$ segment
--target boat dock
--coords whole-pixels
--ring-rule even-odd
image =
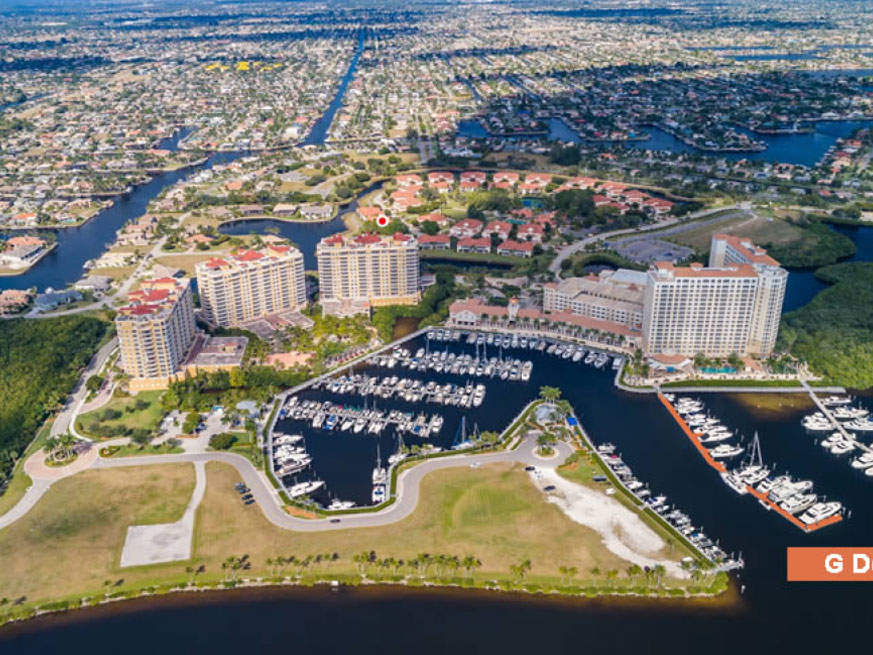
[[[635,502],[640,512],[648,514],[656,520],[665,524],[694,551],[711,564],[716,571],[728,571],[742,568],[744,564],[742,559],[728,555],[706,537],[702,530],[692,526],[690,517],[668,503],[666,496],[654,495],[647,485],[638,480],[629,468],[614,451],[614,445],[607,443],[595,445],[574,414],[566,419],[568,424],[588,451],[597,459],[603,468],[612,474],[611,483],[618,487]]]
[[[843,436],[844,440],[853,444],[858,449],[867,453],[873,453],[873,449],[854,437],[856,436],[847,430],[843,423],[836,419],[828,406],[818,397],[813,388],[809,386],[807,382],[803,381],[801,382],[808,392],[810,397],[818,408],[821,413],[826,417],[836,432]]]
[[[405,412],[398,410],[383,411],[374,408],[354,407],[312,400],[299,401],[295,395],[280,412],[280,418],[308,423],[315,429],[322,429],[326,431],[349,431],[355,434],[379,434],[388,426],[393,426],[398,433],[407,433],[415,437],[425,439],[439,433],[444,423],[444,417],[436,413],[430,416],[424,413]]]
[[[773,510],[797,527],[806,532],[812,532],[841,521],[843,517],[841,511],[835,514],[814,523],[806,523],[788,511],[772,500],[767,492],[759,491],[754,485],[743,482],[742,487],[736,490],[742,493],[748,493],[755,497],[767,510]],[[705,434],[692,429],[670,400],[664,394],[659,391],[658,396],[662,403],[710,467],[722,474],[727,473],[726,465],[712,458],[709,450],[699,441]]]

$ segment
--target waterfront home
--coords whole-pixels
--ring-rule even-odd
[[[483,222],[477,219],[465,218],[453,225],[449,231],[451,235],[460,238],[467,238],[477,236],[482,230],[483,226]]]
[[[304,205],[300,207],[299,211],[304,218],[311,220],[324,220],[330,218],[333,213],[333,207],[329,204],[313,204],[311,205]]]
[[[413,186],[418,187],[422,186],[422,180],[420,176],[416,174],[408,173],[410,174],[402,174],[395,177],[395,180],[400,187],[408,187]]]
[[[45,249],[39,245],[19,245],[11,248],[3,252],[0,252],[0,267],[5,267],[17,269],[25,268],[31,265],[38,260]]]
[[[359,206],[356,211],[360,218],[365,221],[371,221],[376,222],[382,219],[387,220],[388,216],[381,207],[372,205],[370,206]]]
[[[491,243],[490,238],[484,237],[479,238],[468,237],[462,238],[457,242],[457,252],[486,254],[490,253],[491,247]]]
[[[242,216],[258,216],[264,214],[264,209],[263,205],[257,204],[246,204],[240,205],[237,208],[239,212]]]
[[[494,174],[493,181],[496,184],[502,184],[514,185],[518,183],[520,179],[520,175],[514,172],[502,171]]]
[[[35,299],[34,303],[36,308],[40,311],[50,311],[62,306],[83,300],[83,296],[79,291],[71,290],[56,292],[49,288],[46,292],[38,295]]]
[[[530,242],[520,242],[512,240],[507,240],[497,246],[497,253],[506,256],[514,256],[531,257],[533,253],[534,244]]]
[[[86,291],[94,293],[105,293],[110,289],[112,281],[112,277],[94,275],[96,276],[85,276],[74,284],[74,289],[81,291]]]
[[[274,206],[272,210],[272,214],[276,216],[284,216],[282,217],[292,216],[297,213],[298,207],[297,205],[288,203],[279,203]]]
[[[429,186],[434,186],[435,184],[442,183],[450,185],[453,185],[455,179],[453,173],[446,171],[432,171],[428,173],[427,179]]]
[[[443,234],[432,235],[421,234],[418,239],[420,250],[449,250],[451,247],[451,236]]]

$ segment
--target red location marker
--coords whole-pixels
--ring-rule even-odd
[[[386,216],[382,215],[384,216],[379,216],[377,220],[377,223],[379,227],[385,227],[389,224],[389,220]]]

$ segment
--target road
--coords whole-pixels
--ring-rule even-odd
[[[272,524],[282,529],[307,532],[383,526],[402,520],[412,514],[418,504],[422,478],[433,471],[466,466],[472,467],[495,462],[511,462],[548,468],[554,468],[561,463],[573,452],[568,444],[558,443],[556,456],[546,460],[534,454],[536,443],[534,437],[529,436],[514,450],[507,450],[494,453],[467,455],[461,454],[426,460],[400,473],[397,480],[397,500],[391,505],[377,512],[342,515],[337,523],[329,519],[306,519],[290,516],[284,509],[278,494],[262,472],[258,470],[244,457],[230,453],[214,452],[195,454],[159,455],[107,459],[96,457],[85,470],[93,470],[178,463],[219,462],[233,466],[247,485],[265,516]],[[0,529],[10,525],[24,516],[38,501],[54,481],[62,478],[55,469],[49,473],[55,477],[48,479],[34,478],[34,484],[17,505],[0,517]],[[40,451],[31,457],[45,457]]]
[[[562,248],[549,266],[549,270],[557,276],[561,270],[561,263],[569,257],[585,249],[588,245],[611,239],[618,236],[629,235],[636,235],[646,232],[663,229],[672,225],[677,225],[677,231],[665,232],[665,234],[674,233],[696,228],[702,224],[696,219],[704,218],[709,214],[733,209],[740,210],[745,209],[744,204],[704,210],[683,218],[672,218],[661,222],[648,225],[638,228],[627,228],[608,232],[600,233],[572,243]],[[717,220],[726,220],[727,216],[721,217]]]
[[[86,381],[100,370],[119,344],[117,338],[113,338],[97,351],[81,375],[73,392],[69,395],[63,408],[51,426],[51,436],[58,436],[71,431],[74,436],[84,440],[88,440],[75,431],[74,421],[84,402],[88,392],[86,386]]]

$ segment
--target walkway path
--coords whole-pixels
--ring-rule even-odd
[[[231,453],[214,452],[191,454],[137,456],[108,459],[95,456],[86,466],[78,465],[75,471],[66,472],[62,469],[48,469],[51,473],[42,472],[34,465],[28,471],[35,483],[19,503],[0,518],[0,530],[22,517],[32,508],[54,481],[85,469],[98,470],[102,469],[190,462],[203,466],[207,462],[220,462],[234,467],[250,490],[268,521],[280,528],[304,532],[313,532],[351,528],[382,526],[401,520],[412,514],[418,503],[421,480],[430,472],[461,466],[475,466],[495,462],[514,462],[546,468],[555,468],[572,453],[571,447],[563,443],[558,443],[559,456],[546,461],[534,455],[536,445],[534,436],[529,436],[514,450],[472,455],[460,454],[426,460],[402,471],[397,478],[397,502],[379,511],[343,515],[338,522],[330,518],[310,520],[291,516],[286,512],[277,492],[262,471],[257,470],[245,457]],[[27,461],[26,468],[31,461],[40,462],[45,458],[38,452]]]
[[[118,345],[117,338],[114,338],[97,351],[85,369],[73,391],[68,398],[63,408],[52,425],[51,430],[51,436],[63,435],[70,432],[80,439],[87,439],[75,431],[75,419],[84,403],[88,393],[86,385],[87,380],[100,370]]]
[[[814,391],[805,380],[800,382],[808,392],[810,397],[818,408],[824,415],[832,425],[836,431],[842,435],[844,439],[852,443],[866,453],[873,452],[868,446],[855,438],[853,434],[849,433],[842,423],[835,418],[828,407],[819,398]]]

